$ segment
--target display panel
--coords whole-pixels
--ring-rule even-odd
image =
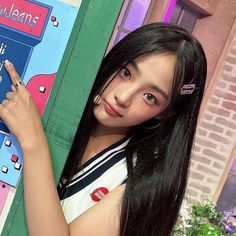
[[[46,106],[61,61],[80,6],[81,1],[72,4],[65,1],[45,0],[40,1],[14,0],[1,0],[0,3],[0,102],[4,99],[6,94],[11,88],[11,82],[4,67],[4,62],[6,59],[12,62],[15,66],[19,74],[36,102],[40,115],[42,115]],[[23,166],[22,154],[17,140],[13,137],[4,123],[0,119],[0,220],[0,233],[8,212],[20,178]]]

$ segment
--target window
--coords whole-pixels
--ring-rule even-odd
[[[192,33],[193,30],[196,22],[199,16],[199,14],[190,8],[180,1],[177,1],[177,3],[174,8],[170,21],[170,23],[178,25],[182,27],[188,31],[188,32]]]
[[[126,0],[123,5],[117,24],[115,31],[113,33],[112,38],[110,42],[109,48],[110,48],[115,45],[118,41],[124,37],[130,32],[139,27],[143,25],[146,16],[151,3],[151,0]]]

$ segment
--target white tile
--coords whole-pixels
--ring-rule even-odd
[[[3,173],[7,173],[8,172],[8,168],[5,166],[3,166],[1,170]]]

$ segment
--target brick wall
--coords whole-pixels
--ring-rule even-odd
[[[192,160],[188,185],[186,195],[189,203],[192,204],[200,200],[203,194],[213,198],[218,188],[219,184],[222,180],[222,176],[227,174],[225,172],[227,165],[232,162],[232,152],[236,144],[236,29],[234,35],[224,56],[223,64],[219,65],[221,69],[217,76],[211,82],[215,84],[213,86],[209,86],[206,92],[207,100],[201,112],[201,118],[198,125],[195,139],[195,143],[192,154]]]

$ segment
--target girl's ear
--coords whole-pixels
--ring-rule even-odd
[[[161,114],[159,114],[154,117],[153,118],[153,119],[160,120],[164,117],[161,116]]]
[[[169,113],[168,109],[169,108],[165,109],[160,113],[153,117],[153,119],[159,120],[167,118],[170,116],[170,111]]]
[[[168,111],[165,111],[159,114],[152,118],[155,119],[159,120],[168,118],[176,114],[176,112],[175,111],[169,112],[171,111],[166,112]]]

